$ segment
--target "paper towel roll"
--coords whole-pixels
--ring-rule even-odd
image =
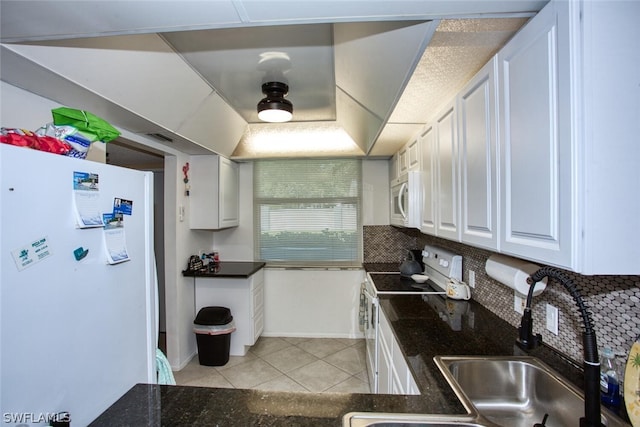
[[[492,278],[523,295],[527,295],[530,286],[527,282],[528,277],[540,268],[539,266],[525,261],[503,255],[491,255],[486,262],[485,269],[488,275]],[[537,296],[546,288],[547,278],[542,281],[537,283],[533,295]]]

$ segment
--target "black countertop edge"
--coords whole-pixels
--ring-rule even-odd
[[[342,418],[346,413],[365,411],[415,413],[444,413],[448,408],[438,408],[425,404],[425,396],[403,396],[336,393],[298,393],[255,390],[177,386],[145,384],[136,384],[123,396],[92,422],[90,426],[204,426],[293,426],[338,427],[342,425]]]
[[[261,269],[265,267],[266,263],[264,262],[252,262],[230,261],[223,261],[216,264],[211,263],[209,266],[199,270],[186,270],[182,272],[183,276],[193,277],[214,278],[247,278],[254,274]]]

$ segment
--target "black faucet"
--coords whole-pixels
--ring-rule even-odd
[[[600,396],[600,363],[598,354],[596,337],[591,316],[577,287],[569,277],[559,270],[551,267],[542,267],[530,276],[527,281],[530,285],[519,331],[519,336],[516,342],[519,347],[525,350],[530,350],[540,345],[543,339],[540,334],[534,335],[532,331],[532,319],[531,308],[535,284],[546,277],[557,280],[570,293],[577,305],[582,318],[584,329],[583,333],[584,375],[584,396],[585,416],[580,419],[579,427],[604,427],[601,421]]]

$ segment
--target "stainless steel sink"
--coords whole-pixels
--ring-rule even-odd
[[[400,427],[404,426],[413,427],[495,427],[492,423],[477,423],[472,416],[454,416],[432,415],[408,414],[380,413],[353,412],[346,414],[343,418],[343,427],[366,427],[370,426],[379,427]]]
[[[580,417],[584,415],[584,401],[582,392],[538,359],[530,357],[449,357],[440,356],[435,358],[436,363],[464,405],[471,403],[481,416],[499,425],[507,427],[530,427],[537,423],[541,423],[547,413],[546,427],[576,426]],[[628,425],[607,411],[603,410],[603,423],[608,426],[624,426]]]

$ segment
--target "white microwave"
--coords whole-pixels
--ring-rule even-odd
[[[412,228],[420,228],[421,216],[422,194],[421,187],[422,183],[420,171],[410,171],[391,181],[390,186],[390,219],[391,225]]]

